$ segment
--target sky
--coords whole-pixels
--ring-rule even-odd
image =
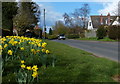
[[[115,14],[115,10],[117,10],[118,1],[120,1],[120,0],[31,0],[35,2],[39,5],[39,6],[41,10],[41,20],[42,24],[41,22],[40,26],[43,27],[43,9],[46,9],[46,25],[48,28],[49,29],[53,24],[54,26],[55,21],[61,20],[62,21],[63,21],[63,17],[62,16],[65,12],[69,14],[70,13],[75,12],[73,11],[77,8],[79,8],[83,5],[82,4],[86,3],[89,4],[91,10],[90,11],[90,15],[102,15],[100,14],[107,15],[109,12],[112,16],[113,15]]]
[[[117,4],[117,2],[37,2],[37,3],[39,6],[41,10],[41,22],[42,22],[40,26],[43,27],[43,9],[46,9],[46,26],[48,27],[52,27],[50,26],[54,25],[55,21],[61,20],[62,21],[63,21],[63,17],[62,16],[65,12],[69,14],[73,12],[75,12],[73,11],[77,8],[81,8],[84,3],[85,3],[89,4],[90,10],[90,15],[102,15],[100,14],[107,15],[109,13],[112,15],[114,15],[114,10],[116,10]]]

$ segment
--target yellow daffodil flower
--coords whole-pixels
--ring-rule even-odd
[[[48,43],[43,42],[45,43],[42,43],[42,47],[45,48],[47,44]]]
[[[45,52],[45,49],[42,49],[42,52]]]
[[[38,75],[38,72],[36,71],[35,72],[34,71],[32,75],[35,79]]]
[[[23,64],[21,66],[22,70],[23,69],[27,66]]]
[[[41,44],[39,42],[38,47],[41,47]]]
[[[24,47],[21,47],[20,50],[24,50]]]
[[[12,53],[12,50],[8,50],[8,54],[11,55],[12,55],[13,51]]]
[[[32,49],[31,48],[31,52],[34,52],[36,50]]]
[[[32,70],[31,66],[29,66],[25,67],[29,70]]]
[[[51,52],[48,50],[46,50],[46,54],[49,54]]]
[[[40,50],[37,50],[37,52],[40,52]]]
[[[2,45],[0,45],[0,50],[2,50]]]
[[[5,48],[9,45],[7,44],[5,44],[4,47]]]
[[[34,65],[32,68],[33,71],[37,71],[38,70],[37,65]]]
[[[26,62],[23,60],[21,60],[22,65],[24,63]]]

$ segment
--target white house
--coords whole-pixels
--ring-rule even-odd
[[[111,16],[109,12],[107,16],[103,16],[102,14],[100,15],[90,16],[90,20],[88,21],[88,25],[87,29],[90,30],[97,30],[100,25],[107,25],[105,26],[112,25],[120,25],[119,18],[118,16]]]

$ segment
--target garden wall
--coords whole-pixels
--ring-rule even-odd
[[[86,30],[85,33],[85,37],[88,38],[92,37],[96,37],[96,30]]]

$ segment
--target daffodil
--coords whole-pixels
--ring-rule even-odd
[[[2,46],[0,44],[0,50],[2,50]]]
[[[7,44],[5,44],[4,47],[5,48],[9,45]]]
[[[42,43],[42,47],[45,48],[47,44],[48,43],[43,42],[45,43]]]
[[[35,78],[38,76],[38,72],[36,70],[35,73],[34,71],[32,75],[34,79]]]
[[[22,70],[23,69],[27,66],[23,64],[21,66]]]
[[[40,50],[35,51],[38,52],[40,52]]]
[[[29,70],[32,70],[31,66],[29,66],[25,67]]]
[[[41,47],[41,44],[39,42],[38,47]]]
[[[34,52],[36,50],[32,49],[31,48],[31,52]]]
[[[24,50],[24,47],[21,47],[20,50]]]
[[[12,50],[8,50],[8,54],[11,55],[12,55],[13,51],[12,53]]]
[[[21,60],[22,65],[24,63],[26,62],[23,60]]]
[[[32,68],[33,71],[37,71],[38,70],[37,65],[34,65]]]
[[[49,54],[51,52],[48,50],[46,50],[46,54]]]
[[[42,49],[42,52],[45,52],[45,49]]]

